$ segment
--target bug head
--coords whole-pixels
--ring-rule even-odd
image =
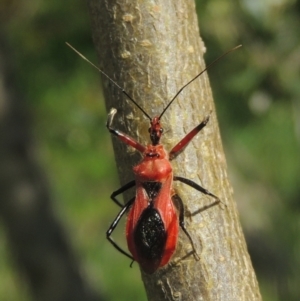
[[[150,126],[148,130],[150,135],[150,139],[152,143],[152,145],[156,145],[159,144],[160,139],[163,133],[163,129],[161,126],[160,121],[160,117],[155,117],[150,120]]]

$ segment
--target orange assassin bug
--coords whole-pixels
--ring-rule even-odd
[[[126,144],[134,148],[142,154],[142,160],[133,168],[135,179],[126,184],[111,194],[111,199],[122,208],[106,232],[106,237],[115,248],[130,259],[137,262],[146,273],[152,274],[159,268],[165,266],[170,260],[176,248],[179,225],[190,242],[196,259],[199,260],[193,241],[185,226],[184,219],[184,205],[182,200],[173,188],[173,181],[179,181],[193,188],[206,195],[210,196],[220,203],[220,199],[206,189],[191,180],[178,176],[173,175],[172,167],[170,161],[174,159],[184,150],[194,137],[205,127],[209,120],[209,116],[205,117],[202,122],[193,129],[184,137],[168,152],[160,142],[163,131],[160,121],[163,115],[181,92],[216,62],[229,53],[242,46],[240,45],[230,50],[215,60],[179,90],[164,109],[159,116],[151,118],[145,111],[127,92],[105,73],[75,49],[68,43],[66,44],[107,78],[126,95],[128,99],[140,109],[150,122],[149,132],[151,143],[145,146],[126,134],[114,128],[113,120],[117,111],[114,107],[109,112],[106,125],[109,132]],[[128,211],[126,230],[127,245],[131,255],[125,251],[112,239],[111,235],[122,217]],[[115,198],[135,185],[137,194],[123,205]]]

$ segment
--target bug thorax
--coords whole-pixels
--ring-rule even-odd
[[[160,182],[164,181],[169,178],[172,173],[172,167],[168,159],[168,154],[162,145],[148,145],[145,150],[143,154],[143,158],[141,162],[137,165],[132,168],[134,172],[138,181],[141,182],[156,182],[160,181]]]
[[[163,132],[163,128],[162,128],[160,123],[160,119],[159,117],[155,117],[151,119],[150,124],[149,132],[152,145],[158,145]]]
[[[146,148],[146,149],[143,155],[144,155],[144,160],[148,160],[161,159],[168,159],[168,155],[166,151],[163,146],[164,145],[155,145],[149,144]]]

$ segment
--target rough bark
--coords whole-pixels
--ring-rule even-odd
[[[15,74],[12,67],[13,63],[12,53],[7,46],[6,40],[0,32],[0,217],[6,230],[11,250],[10,255],[14,259],[24,278],[28,281],[35,300],[43,301],[84,300],[92,301],[103,300],[87,284],[82,276],[77,258],[75,256],[61,225],[53,211],[49,188],[44,174],[36,161],[34,144],[31,137],[29,111],[23,98],[17,87]]]
[[[198,262],[191,254],[191,247],[186,237],[181,233],[176,252],[172,259],[172,263],[151,275],[141,272],[149,300],[197,300],[226,301],[261,300],[256,277],[254,273],[238,218],[236,206],[233,200],[233,192],[228,180],[226,161],[224,156],[212,96],[207,74],[203,74],[200,78],[185,89],[162,118],[165,131],[163,143],[168,150],[207,115],[211,116],[208,124],[196,137],[183,153],[172,162],[174,174],[192,179],[218,196],[226,205],[212,205],[213,199],[183,185],[174,184],[176,191],[185,203],[187,228],[193,239],[201,258]],[[159,114],[178,90],[205,67],[203,56],[206,50],[203,42],[199,36],[198,24],[193,0],[160,0],[156,1],[138,0],[125,1],[107,0],[89,0],[89,5],[94,41],[99,58],[101,68],[119,84],[152,116]],[[136,107],[111,83],[104,79],[104,90],[107,108],[116,107],[118,111],[115,123],[117,127],[143,143],[148,143],[148,121]],[[122,185],[132,179],[132,167],[140,159],[140,155],[113,138],[117,165]]]

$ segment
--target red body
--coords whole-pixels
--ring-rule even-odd
[[[136,194],[135,201],[132,206],[128,215],[126,229],[126,234],[128,247],[133,257],[147,273],[152,273],[158,268],[168,263],[175,250],[177,241],[179,224],[176,209],[173,203],[172,198],[173,193],[172,186],[173,178],[172,167],[168,158],[168,155],[162,145],[150,145],[145,149],[143,161],[133,168],[136,178]],[[165,228],[166,235],[166,239],[164,247],[164,251],[158,258],[152,259],[154,258],[149,259],[138,252],[136,243],[134,239],[134,233],[143,211],[148,208],[150,202],[153,202],[153,206],[159,213]],[[145,182],[160,182],[162,185],[156,196],[151,200],[142,184]]]

